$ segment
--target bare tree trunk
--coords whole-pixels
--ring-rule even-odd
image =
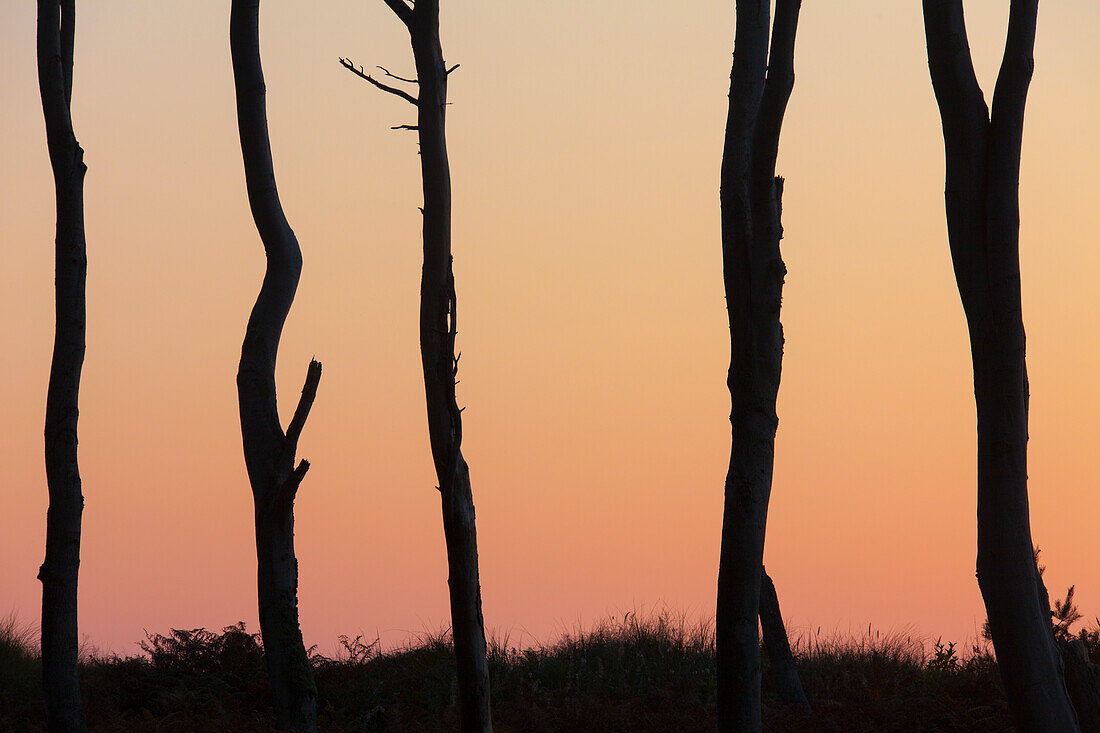
[[[978,537],[977,574],[1001,674],[1017,726],[1026,731],[1074,731],[1079,728],[1063,682],[1061,664],[1052,633],[1045,589],[1037,571],[1029,522],[1026,464],[1028,393],[1020,288],[1018,186],[1025,102],[1033,68],[1033,52],[1038,0],[1012,0],[1007,43],[989,115],[970,57],[961,0],[923,0],[930,73],[940,111],[946,150],[946,209],[952,261],[969,329],[973,360],[978,439]]]
[[[773,581],[762,567],[761,576],[760,621],[763,634],[764,646],[769,656],[773,676],[780,699],[787,706],[799,709],[807,713],[811,712],[811,707],[801,684],[782,617],[777,594]]]
[[[239,127],[249,204],[268,259],[265,277],[246,329],[237,379],[245,460],[254,497],[259,614],[265,657],[272,686],[277,728],[298,731],[316,731],[316,688],[299,624],[297,603],[298,571],[293,534],[293,505],[296,493],[310,465],[306,460],[294,465],[298,439],[314,400],[321,373],[321,363],[311,360],[299,404],[284,435],[278,413],[275,379],[277,353],[282,329],[295,295],[303,261],[299,244],[283,213],[274,176],[266,116],[266,89],[261,66],[258,30],[259,0],[232,0],[230,35]]]
[[[45,558],[38,575],[43,585],[41,636],[44,687],[48,730],[53,733],[85,731],[78,675],[78,630],[77,599],[81,521],[83,505],[77,451],[78,391],[85,350],[86,297],[85,290],[87,263],[84,224],[83,182],[86,171],[82,149],[75,137],[71,118],[75,9],[73,0],[38,0],[37,63],[49,154],[55,182],[56,212],[55,253],[55,337],[48,390],[44,432],[46,473],[49,496]]]
[[[774,176],[782,119],[794,83],[793,54],[800,0],[777,0],[769,63],[769,0],[737,0],[735,48],[721,178],[723,272],[731,338],[731,357],[728,380],[732,404],[731,418],[732,440],[730,463],[726,480],[716,619],[718,727],[720,731],[761,731],[760,671],[761,667],[757,619],[760,606],[761,570],[778,419],[775,407],[780,378],[783,340],[779,314],[785,268],[780,255],[782,179]]]
[[[342,65],[376,86],[417,106],[417,125],[400,127],[418,131],[423,184],[423,240],[424,260],[421,285],[420,340],[431,448],[440,491],[448,562],[452,630],[457,669],[458,702],[461,728],[466,733],[491,731],[490,689],[480,588],[474,506],[469,471],[461,451],[462,427],[455,391],[458,360],[454,352],[457,329],[456,297],[451,252],[451,186],[445,129],[448,75],[455,69],[445,67],[439,33],[439,0],[418,0],[413,7],[400,0],[384,0],[410,32],[417,78],[410,80],[390,75],[393,79],[418,85],[418,97],[381,83],[341,58]]]

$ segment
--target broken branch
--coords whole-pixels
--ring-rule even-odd
[[[291,451],[296,450],[297,443],[315,399],[322,369],[321,363],[313,359],[308,367],[307,374],[299,402],[286,432],[287,445]]]

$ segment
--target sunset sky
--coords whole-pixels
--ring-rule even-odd
[[[451,77],[449,120],[464,438],[476,502],[486,629],[522,645],[625,611],[666,607],[696,620],[713,616],[723,485],[729,451],[728,341],[721,275],[718,180],[733,34],[733,1],[444,0],[444,55],[462,67]],[[926,65],[920,1],[806,1],[796,49],[797,79],[781,141],[787,281],[782,314],[786,343],[766,558],[793,635],[881,629],[964,641],[985,619],[975,578],[975,423],[968,338],[949,258],[943,207],[943,141]],[[265,264],[246,200],[229,64],[228,0],[101,0],[78,4],[73,119],[87,161],[88,343],[81,390],[80,459],[85,501],[80,579],[80,632],[101,649],[132,653],[145,631],[257,623],[252,499],[242,459],[235,376],[244,328]],[[381,636],[387,645],[448,623],[445,551],[424,413],[417,331],[421,197],[415,136],[388,128],[412,121],[413,108],[351,76],[336,58],[412,72],[407,34],[381,0],[263,1],[261,35],[274,159],[283,204],[305,254],[304,276],[281,343],[278,378],[285,421],[293,409],[311,356],[324,362],[324,377],[298,452],[313,464],[296,501],[301,620],[306,642],[331,652],[338,634]],[[1033,534],[1043,551],[1052,596],[1074,583],[1085,618],[1100,614],[1096,536],[1100,466],[1100,180],[1100,5],[1091,0],[1042,3],[1023,157],[1021,254],[1031,393],[1030,484]],[[39,616],[46,505],[42,426],[53,331],[53,187],[36,78],[34,2],[3,2],[0,18],[0,405],[0,610],[32,624]],[[1008,2],[973,0],[965,3],[976,69],[989,98],[1003,46]]]

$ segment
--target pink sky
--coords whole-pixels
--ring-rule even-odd
[[[444,5],[444,49],[454,63],[449,114],[466,451],[477,505],[486,626],[521,643],[614,613],[660,605],[703,619],[712,615],[724,476],[728,454],[727,334],[720,274],[718,176],[732,40],[732,3],[603,2],[453,0]],[[950,266],[942,201],[942,140],[925,61],[919,4],[857,1],[804,7],[796,56],[797,76],[778,166],[785,177],[786,347],[766,562],[794,631],[861,632],[868,626],[964,640],[985,618],[974,574],[974,412],[966,328]],[[101,648],[132,653],[144,630],[257,623],[251,499],[241,453],[234,378],[244,326],[262,274],[263,255],[245,200],[228,55],[228,2],[107,0],[80,7],[73,117],[87,160],[88,347],[81,393],[80,455],[86,501],[81,572],[80,630]],[[302,244],[306,268],[280,351],[280,394],[294,401],[310,356],[324,361],[324,381],[298,452],[313,463],[296,505],[305,640],[330,651],[338,634],[380,634],[389,644],[447,623],[444,547],[426,432],[416,330],[419,265],[419,171],[414,138],[388,129],[408,120],[408,106],[368,88],[337,65],[338,55],[404,72],[412,67],[406,36],[381,3],[341,0],[314,7],[270,0],[263,5],[262,36],[274,157],[284,206]],[[1098,116],[1100,112],[1100,8],[1084,0],[1042,6],[1022,172],[1022,261],[1032,400],[1030,473],[1034,538],[1044,549],[1052,595],[1074,582],[1085,617],[1100,613],[1100,566],[1095,561],[1100,390]],[[41,427],[52,336],[53,195],[35,74],[33,3],[7,3],[0,12],[0,239],[8,256],[0,274],[0,482],[0,608],[32,623],[38,616],[46,502]],[[976,0],[966,4],[979,78],[991,90],[1004,35],[1006,3]]]

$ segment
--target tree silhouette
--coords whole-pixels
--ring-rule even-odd
[[[808,713],[812,711],[800,680],[781,613],[776,589],[772,580],[763,567],[761,571],[760,620],[763,639],[763,645],[767,652],[771,663],[772,676],[780,699],[785,705]]]
[[[720,731],[759,731],[761,727],[761,668],[758,627],[764,539],[778,421],[775,408],[780,379],[783,339],[779,316],[785,267],[780,255],[782,179],[774,175],[783,116],[794,82],[793,57],[800,0],[777,0],[773,28],[769,29],[770,0],[736,0],[735,46],[721,176],[721,206],[723,275],[731,339],[731,357],[728,380],[731,402],[732,446],[726,481],[715,630],[716,634],[718,726]]]
[[[232,0],[230,38],[239,131],[249,203],[266,255],[267,269],[245,333],[237,379],[242,434],[247,471],[254,496],[259,617],[265,657],[272,686],[277,727],[297,731],[316,731],[316,690],[299,623],[297,603],[298,571],[293,534],[293,505],[296,493],[310,465],[305,459],[294,466],[297,443],[314,400],[321,373],[321,363],[311,360],[298,406],[286,430],[282,430],[276,399],[275,368],[282,329],[295,295],[302,266],[300,246],[283,213],[274,176],[266,116],[266,89],[261,65],[258,28],[259,0]]]
[[[455,393],[458,358],[454,351],[457,328],[456,296],[451,252],[451,184],[445,132],[448,75],[458,67],[445,67],[439,35],[439,0],[418,0],[412,7],[401,0],[384,0],[410,32],[417,79],[402,79],[382,69],[395,83],[407,82],[418,86],[417,96],[374,79],[343,58],[341,64],[378,88],[417,106],[417,124],[397,126],[418,132],[423,184],[423,263],[419,328],[430,443],[441,496],[443,522],[447,549],[452,630],[457,669],[458,699],[461,730],[470,733],[491,730],[490,691],[479,577],[474,507],[468,467],[461,451],[462,421]]]
[[[1025,103],[1032,74],[1038,0],[1011,1],[1007,41],[989,113],[973,69],[961,0],[923,0],[929,69],[941,116],[946,155],[945,199],[949,242],[957,282],[968,325],[972,352],[978,435],[978,523],[977,578],[985,602],[992,639],[1009,703],[1020,731],[1074,731],[1079,727],[1063,682],[1059,654],[1051,631],[1049,599],[1036,565],[1030,528],[1027,486],[1028,393],[1020,287],[1018,190]]]
[[[77,453],[78,392],[85,349],[86,298],[85,293],[87,262],[84,223],[83,181],[87,169],[83,161],[83,151],[74,134],[71,116],[75,22],[75,0],[38,0],[37,60],[40,91],[56,196],[55,270],[56,327],[45,414],[45,460],[49,497],[45,558],[38,575],[43,587],[41,634],[44,691],[49,732],[85,731],[85,725],[78,680],[77,599],[81,522],[83,503]]]

